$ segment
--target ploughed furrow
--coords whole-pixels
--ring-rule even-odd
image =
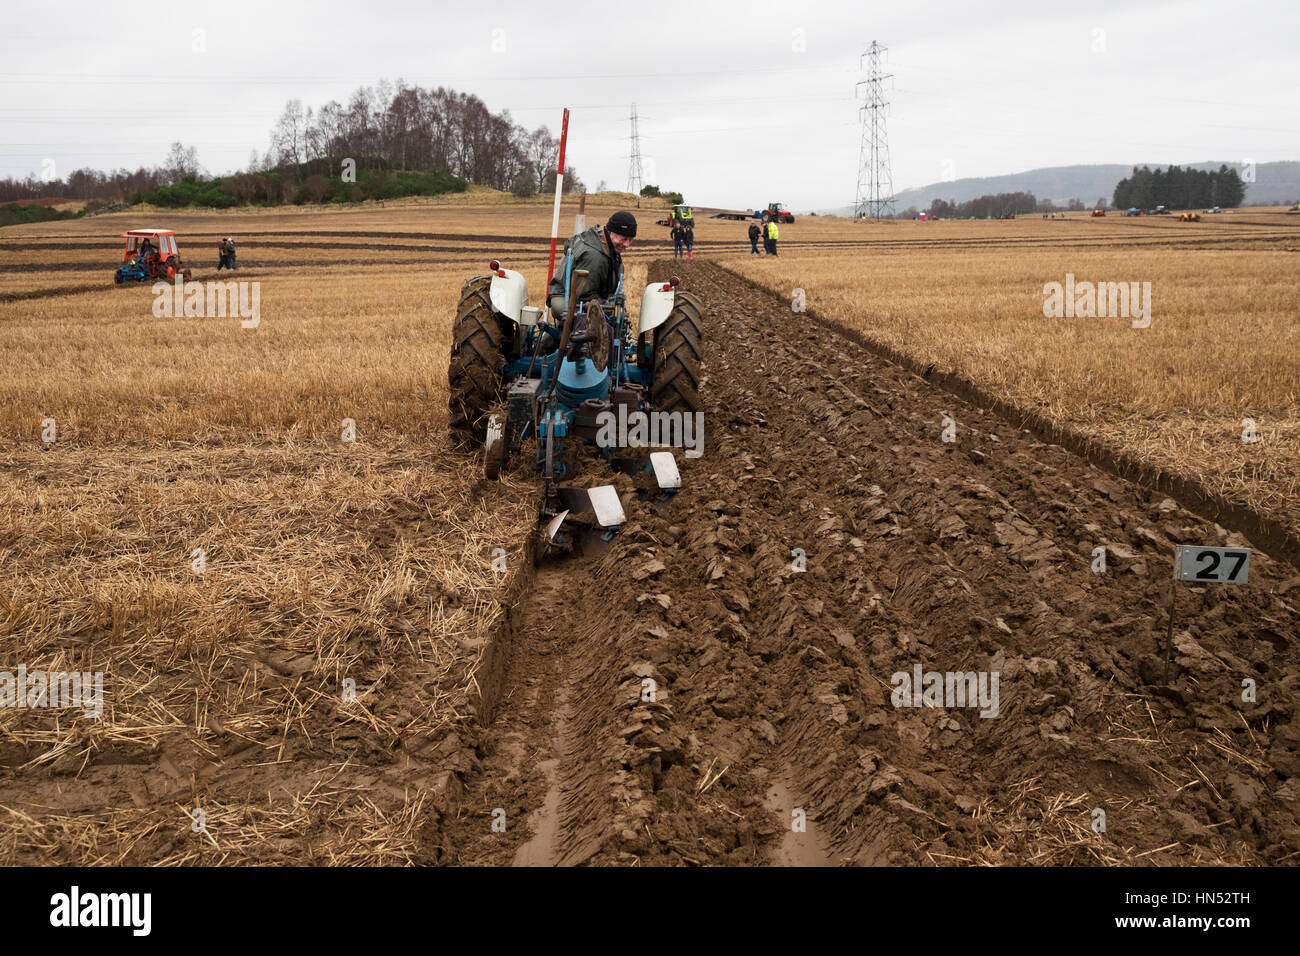
[[[792,790],[830,828],[835,854],[861,862],[1280,861],[1300,851],[1295,813],[1300,726],[1295,719],[1298,617],[1285,592],[1289,569],[1257,552],[1248,587],[1180,589],[1171,673],[1163,665],[1171,559],[1174,543],[1236,543],[1204,521],[964,403],[834,335],[799,336],[798,318],[773,296],[702,262],[684,268],[683,283],[707,302],[706,454],[686,482],[692,496],[735,528],[688,544],[689,551],[712,549],[710,586],[724,606],[719,629],[760,659],[761,683],[780,689],[782,706],[775,715],[763,713],[762,694],[750,696],[755,718],[776,729],[778,762],[795,768]],[[923,684],[902,703],[919,705],[927,674],[969,674],[974,706],[895,706],[894,691],[919,669]],[[1105,548],[1107,570],[1094,573],[1095,548]],[[719,468],[697,496],[698,473]],[[1255,700],[1243,700],[1243,680],[1253,683]],[[747,580],[757,557],[763,580]]]
[[[1255,551],[1246,587],[1180,587],[1172,647],[1165,649],[1172,550],[1176,543],[1242,543],[1169,500],[1124,482],[820,328],[806,329],[777,297],[705,262],[675,263],[684,285],[704,302],[703,457],[682,461],[684,489],[660,507],[630,500],[628,523],[601,555],[543,568],[507,636],[509,661],[495,721],[484,728],[459,818],[441,823],[454,861],[631,864],[1282,863],[1300,859],[1300,648],[1294,570]],[[489,830],[495,806],[511,820],[504,835]],[[594,466],[580,482],[610,482],[610,473]]]

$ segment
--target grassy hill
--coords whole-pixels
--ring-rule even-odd
[[[1154,167],[1161,164],[1135,163],[1129,164],[1076,165],[1035,169],[1000,176],[959,179],[901,191],[896,195],[896,210],[901,211],[912,206],[925,210],[935,198],[959,202],[986,195],[1022,191],[1032,192],[1038,199],[1049,199],[1062,205],[1071,198],[1076,198],[1091,206],[1099,197],[1109,201],[1119,180],[1130,174],[1134,166],[1148,165]],[[1256,164],[1256,182],[1248,184],[1245,203],[1251,205],[1290,204],[1300,200],[1300,162],[1289,161]],[[1217,169],[1222,165],[1238,167],[1238,162],[1215,162],[1185,164],[1196,169]],[[851,215],[853,209],[847,206],[835,209],[817,210],[819,214]]]

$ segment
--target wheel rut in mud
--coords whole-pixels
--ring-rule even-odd
[[[631,864],[1280,863],[1300,859],[1300,649],[1295,570],[1256,551],[1248,587],[1181,589],[1172,649],[1165,647],[1173,545],[1244,543],[1152,490],[1118,479],[840,336],[806,329],[768,293],[704,261],[673,266],[705,305],[704,455],[682,463],[684,488],[668,505],[638,507],[604,554],[541,567],[501,639],[506,662],[500,689],[474,743],[478,760],[457,808],[429,829],[446,863]],[[917,673],[928,687],[931,675],[971,675],[970,696],[938,701],[900,690]],[[1107,570],[1094,572],[1096,548],[1105,548]]]

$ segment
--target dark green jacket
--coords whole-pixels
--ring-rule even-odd
[[[574,258],[573,272],[586,269],[589,273],[578,302],[579,306],[593,299],[611,300],[617,289],[622,264],[621,258],[613,252],[604,233],[604,227],[596,225],[572,238],[570,245],[571,253]],[[557,264],[556,272],[548,288],[548,300],[552,315],[561,320],[565,313],[565,278],[567,262],[562,258]],[[573,277],[571,284],[576,285],[577,280]]]

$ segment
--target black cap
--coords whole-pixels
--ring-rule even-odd
[[[626,211],[619,211],[612,215],[608,221],[606,227],[606,231],[630,238],[635,238],[637,230],[637,224],[633,215]]]

